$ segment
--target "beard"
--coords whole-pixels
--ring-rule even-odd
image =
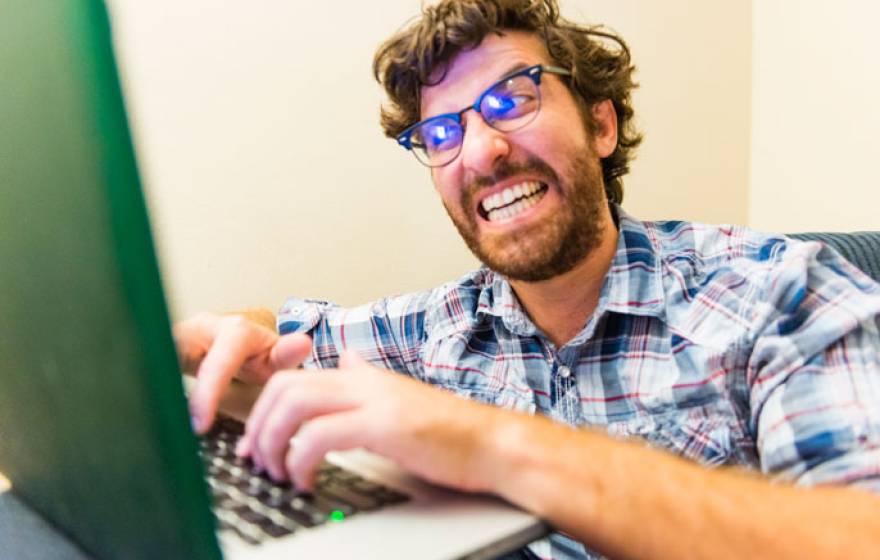
[[[603,228],[602,217],[607,204],[599,159],[591,153],[583,153],[573,158],[566,175],[571,178],[571,184],[563,184],[552,168],[539,158],[532,156],[520,165],[504,161],[498,165],[491,176],[478,178],[461,190],[457,208],[444,201],[446,210],[471,252],[486,266],[509,279],[530,282],[544,281],[569,271],[586,258],[601,244]],[[526,173],[539,177],[544,183],[557,185],[563,205],[557,214],[520,228],[513,232],[497,233],[480,233],[474,200],[479,191],[513,176]]]

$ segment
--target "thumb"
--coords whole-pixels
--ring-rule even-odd
[[[273,346],[270,355],[270,361],[274,370],[291,369],[298,367],[309,355],[311,351],[312,343],[311,338],[304,334],[300,333],[295,333],[279,337]]]
[[[349,349],[343,351],[340,357],[338,364],[339,369],[360,369],[365,366],[369,367],[370,365],[367,361],[363,359],[357,351]]]

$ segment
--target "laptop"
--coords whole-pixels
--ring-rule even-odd
[[[209,437],[197,438],[190,429],[183,378],[178,367],[149,224],[114,61],[108,14],[100,0],[0,0],[0,239],[0,470],[11,480],[13,493],[89,554],[98,558],[408,558],[490,558],[517,548],[548,533],[544,522],[494,497],[459,493],[422,483],[383,458],[360,451],[331,454],[322,468],[322,482],[314,493],[305,494],[289,486],[275,487],[230,452],[256,390],[245,387],[226,396],[223,418]]]

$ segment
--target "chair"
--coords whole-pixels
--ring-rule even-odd
[[[809,241],[820,241],[836,250],[848,260],[876,281],[880,283],[880,231],[876,232],[864,232],[842,233],[812,232],[807,233],[789,234],[790,238]]]

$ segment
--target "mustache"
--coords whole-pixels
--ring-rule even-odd
[[[494,169],[491,175],[480,176],[473,178],[464,190],[470,198],[474,197],[476,193],[483,189],[488,188],[497,183],[508,179],[517,175],[526,174],[535,175],[549,182],[559,182],[556,172],[544,161],[534,156],[531,156],[521,163],[515,163],[504,160],[498,163]]]

